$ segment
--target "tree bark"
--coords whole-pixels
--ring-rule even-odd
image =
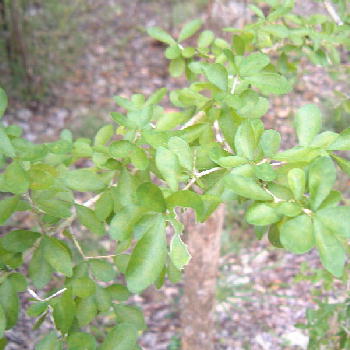
[[[182,332],[182,350],[214,350],[215,322],[214,315],[216,283],[220,253],[220,241],[224,220],[224,208],[222,204],[210,217],[205,223],[196,223],[194,215],[192,211],[185,219],[188,248],[192,256],[191,263],[185,268],[184,283],[184,294],[182,300],[181,314]]]

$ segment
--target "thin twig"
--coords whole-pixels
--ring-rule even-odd
[[[197,123],[206,115],[204,111],[200,111],[196,113],[188,122],[183,125],[180,129],[181,130],[185,129]]]
[[[274,204],[275,203],[285,202],[284,201],[284,200],[279,198],[272,193],[267,187],[265,184],[263,187],[266,192],[273,197]]]
[[[117,255],[103,255],[99,256],[89,256],[85,257],[86,260],[101,259],[106,259],[113,258]]]
[[[58,291],[52,295],[44,299],[40,298],[40,296],[35,292],[32,289],[28,288],[27,290],[30,295],[35,299],[38,301],[43,302],[49,301],[50,300],[64,293],[67,289],[68,288],[64,288]]]
[[[237,76],[235,76],[234,79],[233,84],[231,90],[231,94],[234,94],[235,92],[236,87],[239,82],[239,80]]]
[[[55,230],[58,235],[62,234],[66,227],[70,226],[76,218],[76,211],[74,211],[71,216],[62,222]],[[100,194],[91,198],[87,201],[81,204],[82,205],[87,207],[91,207],[92,205],[96,203],[96,201],[100,198]]]
[[[85,261],[86,259],[86,257],[79,242],[78,241],[74,233],[71,233],[72,239],[74,244],[79,252],[83,258]]]
[[[183,190],[187,190],[200,178],[209,174],[223,169],[220,167],[214,167],[216,168],[212,168],[199,173],[197,173],[195,172],[192,179],[190,181],[184,188]]]
[[[323,3],[326,9],[330,16],[337,25],[343,25],[344,23],[338,14],[330,1],[326,0],[324,0]]]

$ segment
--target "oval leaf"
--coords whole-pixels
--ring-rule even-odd
[[[169,255],[173,263],[177,269],[181,270],[184,266],[188,264],[191,258],[191,256],[189,252],[187,247],[181,239],[180,235],[176,234],[175,234],[172,239],[170,245],[170,253]]]
[[[266,226],[275,223],[280,220],[280,216],[278,214],[275,209],[265,204],[256,204],[258,205],[254,205],[249,208],[246,214],[246,219],[248,223],[259,226]]]
[[[328,157],[320,157],[311,163],[309,171],[309,187],[311,208],[316,211],[331,191],[335,183],[336,179],[336,170],[333,161]]]
[[[136,345],[137,337],[137,332],[136,328],[132,325],[128,323],[121,323],[112,329],[108,334],[106,338],[100,348],[100,350],[134,350]]]
[[[320,256],[321,261],[324,267],[332,274],[337,277],[341,277],[343,273],[345,262],[346,257],[344,247],[331,231],[326,228],[321,221],[315,218],[314,223],[314,229],[316,245],[318,251]]]
[[[297,254],[301,254],[305,253],[311,249],[315,244],[313,232],[312,222],[310,217],[304,214],[296,217],[290,220],[285,222],[280,228],[280,240],[283,246],[288,250],[292,252]]]
[[[229,189],[230,189],[240,196],[250,199],[268,201],[273,199],[271,195],[262,188],[251,178],[246,177],[239,175],[230,174],[225,178],[225,182]]]
[[[154,283],[162,271],[166,260],[166,252],[165,225],[163,217],[159,215],[157,215],[153,226],[145,233],[140,241],[136,244],[129,261],[126,273],[126,277],[128,289],[134,293],[138,293]]]
[[[321,113],[319,109],[316,105],[312,104],[308,104],[298,109],[295,118],[295,126],[300,146],[308,146],[312,142],[316,135],[320,132],[322,125],[322,118]]]

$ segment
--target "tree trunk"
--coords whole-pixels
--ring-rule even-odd
[[[190,264],[186,267],[184,279],[185,283],[181,309],[182,335],[182,350],[214,350],[215,325],[214,314],[216,282],[220,253],[220,241],[224,220],[224,208],[222,204],[211,216],[205,223],[196,223],[193,212],[190,213],[185,220],[188,247],[192,257]]]
[[[29,72],[28,59],[27,49],[26,48],[23,30],[23,20],[21,4],[18,0],[11,0],[9,3],[10,21],[11,25],[10,26],[9,47],[10,55],[10,62],[9,62],[13,75],[18,75],[24,79],[26,85],[28,90],[32,89],[31,88],[31,77]]]

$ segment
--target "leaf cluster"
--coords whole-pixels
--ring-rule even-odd
[[[322,130],[322,117],[317,105],[305,105],[295,115],[295,128],[299,144],[287,150],[280,150],[281,136],[277,131],[265,129],[261,118],[269,108],[268,96],[286,94],[292,90],[293,84],[279,63],[262,51],[261,37],[279,40],[292,35],[292,29],[270,24],[290,12],[290,7],[281,6],[266,18],[256,9],[260,20],[239,34],[234,34],[231,44],[204,30],[198,37],[197,48],[183,47],[183,43],[200,29],[202,22],[195,20],[184,26],[176,40],[159,28],[148,29],[151,36],[169,45],[165,53],[170,60],[170,73],[179,77],[184,71],[191,83],[188,87],[170,92],[170,100],[177,110],[169,112],[159,105],[167,92],[163,87],[148,97],[137,93],[130,98],[115,97],[115,102],[125,111],[111,113],[113,123],[103,126],[92,140],[84,138],[74,139],[69,130],[63,130],[57,142],[34,144],[22,137],[22,130],[16,125],[0,126],[0,190],[3,194],[0,204],[0,224],[6,224],[16,212],[31,212],[37,223],[27,229],[9,231],[0,238],[0,334],[16,325],[20,304],[18,294],[28,291],[32,298],[27,314],[37,318],[36,328],[47,318],[52,317],[54,329],[38,342],[37,349],[93,349],[108,350],[136,350],[138,333],[146,328],[142,312],[127,301],[131,293],[139,293],[151,285],[161,288],[166,278],[175,283],[180,280],[182,268],[190,261],[190,254],[181,236],[183,229],[179,214],[183,208],[193,208],[199,222],[205,222],[221,202],[233,199],[248,202],[246,221],[256,227],[258,239],[267,232],[271,244],[301,255],[316,247],[324,268],[338,278],[343,275],[350,228],[350,207],[344,205],[342,194],[334,189],[338,167],[350,176],[350,162],[337,151],[350,151],[350,127],[339,133]],[[114,242],[112,250],[89,256],[81,243],[88,230],[99,239],[107,236]],[[98,315],[112,313],[117,323],[102,341],[87,330]],[[0,89],[0,118],[7,108],[7,97],[4,91]],[[348,29],[334,27],[329,36],[338,44],[338,32]],[[77,233],[75,223],[79,224],[82,232]],[[22,273],[27,265],[29,274]],[[309,30],[309,25],[297,23]],[[306,47],[303,39],[299,46]]]

